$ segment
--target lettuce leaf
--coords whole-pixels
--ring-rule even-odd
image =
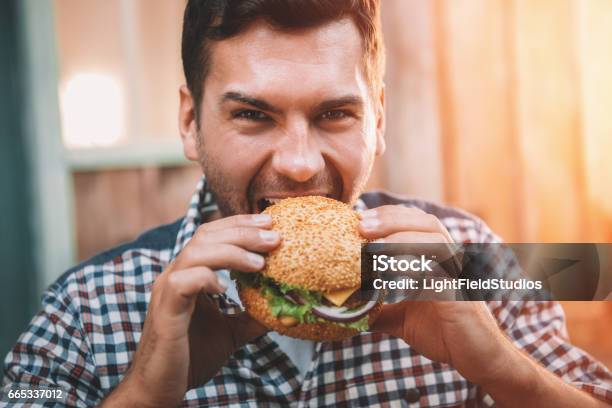
[[[359,320],[353,322],[347,323],[341,323],[335,322],[335,324],[341,327],[349,328],[358,330],[360,332],[364,332],[369,330],[369,316],[367,315],[365,316]]]
[[[298,305],[286,299],[281,294],[280,296],[270,291],[265,291],[264,294],[268,299],[268,304],[274,317],[283,316],[290,316],[296,318],[301,323],[310,323],[314,317],[311,312],[313,304],[309,303],[302,305]]]
[[[312,308],[321,304],[321,294],[298,287],[282,283],[278,283],[269,277],[265,277],[257,273],[245,273],[237,271],[230,271],[231,278],[238,281],[241,286],[261,288],[262,295],[268,299],[268,304],[274,317],[283,316],[290,316],[295,318],[301,323],[308,323],[321,322],[334,324],[338,326],[357,330],[361,332],[369,330],[368,317],[367,315],[361,319],[354,322],[347,323],[333,322],[320,318],[312,314]],[[283,296],[291,291],[297,291],[305,302],[303,305],[298,305]]]
[[[258,287],[261,274],[257,273],[245,273],[233,270],[230,270],[230,278],[237,281],[241,286],[248,287]]]

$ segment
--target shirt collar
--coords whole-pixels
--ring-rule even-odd
[[[186,214],[182,222],[178,232],[175,245],[172,254],[172,259],[176,258],[180,252],[187,244],[192,237],[195,231],[202,222],[206,214],[217,210],[218,208],[212,193],[208,188],[205,177],[203,175],[199,181],[192,197]]]
[[[218,210],[217,204],[213,194],[210,190],[206,181],[205,176],[202,176],[199,181],[192,197],[186,214],[183,220],[177,236],[176,242],[171,255],[173,260],[187,244],[192,237],[195,231],[203,221],[207,219],[209,215]],[[358,211],[362,211],[368,208],[362,199],[358,198],[353,208]]]

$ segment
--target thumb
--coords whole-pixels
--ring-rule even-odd
[[[385,333],[397,337],[402,338],[403,334],[404,310],[404,305],[401,303],[396,303],[394,304],[384,304],[380,314],[374,323],[371,327],[371,331]]]
[[[231,329],[235,347],[238,348],[258,337],[268,332],[269,330],[254,319],[246,312],[241,312],[241,313],[226,316],[228,326]]]

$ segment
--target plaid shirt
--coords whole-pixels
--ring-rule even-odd
[[[118,385],[127,370],[140,338],[154,280],[187,243],[198,226],[217,208],[203,178],[185,217],[172,224],[149,231],[133,242],[101,254],[70,270],[49,287],[42,298],[42,307],[6,358],[3,385],[30,388],[40,385],[60,386],[68,392],[67,404],[71,406],[92,406],[97,404]],[[475,384],[470,383],[449,365],[427,359],[401,340],[382,334],[363,333],[343,341],[316,343],[311,365],[304,376],[268,335],[262,336],[237,351],[208,383],[186,393],[182,406],[222,405],[363,406],[494,406],[494,401]],[[612,403],[612,376],[603,366],[568,341],[562,308],[555,302],[515,302],[488,302],[490,310],[512,341],[548,369],[575,386]],[[407,200],[379,191],[362,195],[359,204],[370,208],[388,204],[416,206],[439,217],[456,242],[494,242],[499,241],[480,220],[463,212],[416,200]],[[235,313],[237,305],[221,294],[215,298],[224,312]]]

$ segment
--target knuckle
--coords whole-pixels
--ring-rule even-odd
[[[380,215],[387,214],[392,212],[402,206],[394,205],[385,205],[376,208],[377,214]]]
[[[161,274],[154,282],[152,288],[152,299],[158,297],[160,292],[163,290],[163,286],[167,283],[168,277],[163,277]]]
[[[417,207],[413,206],[408,206],[406,207],[411,213],[418,214],[427,214],[423,210]]]
[[[203,223],[198,227],[194,233],[194,238],[197,237],[203,236],[203,235],[207,234],[210,228],[210,223]]]
[[[243,242],[248,241],[251,236],[251,230],[248,228],[242,227],[240,227],[236,229],[236,236],[239,242]]]
[[[250,216],[245,214],[241,214],[239,215],[233,216],[231,220],[231,225],[234,227],[238,227],[242,225],[247,224],[250,217]]]
[[[248,214],[242,214],[238,216],[241,223],[242,224],[250,224],[252,220],[252,215]]]
[[[435,216],[431,214],[426,214],[425,217],[427,224],[430,228],[434,229],[438,229],[441,224],[440,225],[439,219]]]
[[[228,245],[221,245],[219,249],[219,255],[223,257],[223,258],[231,261],[239,257],[241,253],[238,247],[237,247],[233,245],[226,244]]]
[[[383,225],[387,223],[388,221],[393,219],[393,216],[387,211],[381,210],[381,208],[377,208],[376,210],[376,214],[375,219],[379,221],[379,225]]]
[[[178,276],[176,272],[173,272],[167,277],[165,286],[171,291],[174,292],[178,292],[180,287],[180,281]]]
[[[191,246],[187,245],[181,252],[179,256],[182,264],[189,265],[193,264],[196,260],[196,254],[194,250],[193,250]]]
[[[209,288],[213,288],[216,287],[217,283],[218,280],[216,275],[211,271],[206,271],[208,272],[204,274],[202,278],[203,284],[204,282],[205,287]]]

